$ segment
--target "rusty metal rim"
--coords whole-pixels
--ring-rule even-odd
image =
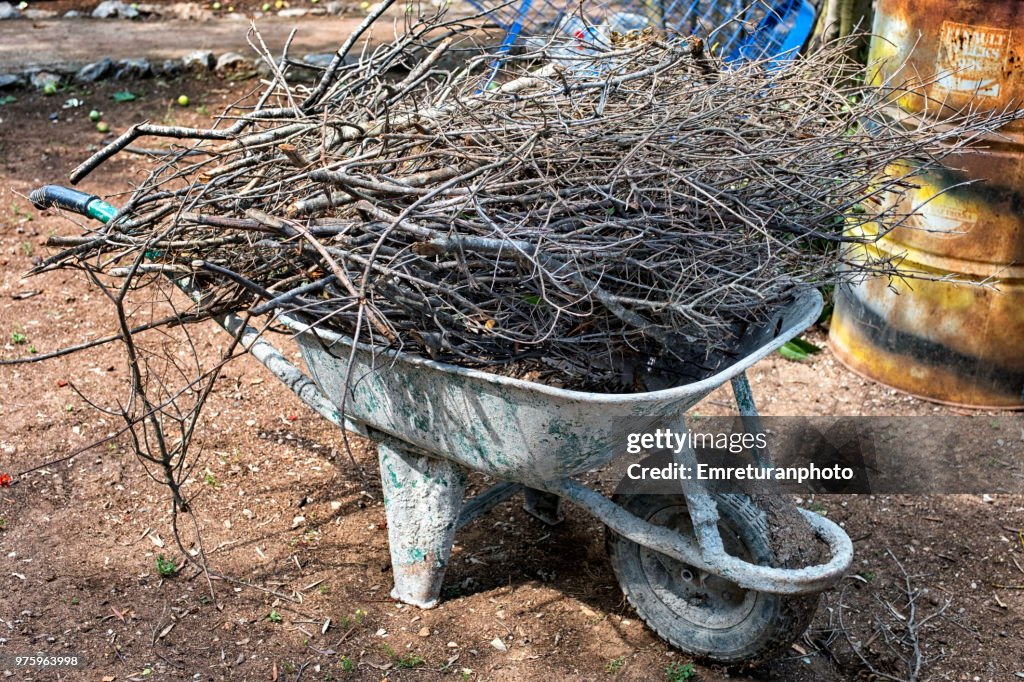
[[[900,393],[929,403],[961,408],[976,411],[1005,411],[1020,412],[1024,411],[1024,405],[1014,406],[996,406],[969,404],[939,399],[910,391],[869,375],[852,365],[843,358],[840,351],[830,333],[827,344],[834,358],[845,368],[859,377],[874,384],[877,384],[896,391]]]
[[[918,113],[910,112],[897,105],[893,104],[882,109],[880,113],[906,128],[917,128],[923,123],[929,125],[939,132],[947,132],[954,127],[950,124],[944,123],[942,118],[928,117]],[[1008,130],[1004,127],[1000,130],[980,133],[970,140],[970,144],[962,150],[966,152],[974,150],[974,145],[982,143],[989,145],[980,149],[986,151],[999,147],[1011,147],[1024,145],[1024,131]],[[950,147],[948,143],[940,143]]]
[[[954,282],[966,286],[984,286],[984,281],[992,281],[1007,284],[1024,281],[1024,266],[1006,263],[993,263],[965,260],[949,256],[930,253],[919,248],[907,245],[893,238],[890,233],[877,238],[874,242],[858,243],[852,250],[862,249],[872,258],[888,257],[901,259],[898,269],[904,269],[909,275],[920,274],[921,271],[911,266],[920,266],[925,270],[954,275],[964,275],[967,279]]]

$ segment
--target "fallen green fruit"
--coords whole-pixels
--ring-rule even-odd
[[[180,95],[177,99],[177,104],[182,107],[187,107],[190,101],[187,95]]]
[[[88,115],[90,120],[94,122],[99,121],[103,114],[99,111],[94,109],[90,111]]]
[[[96,130],[101,133],[105,133],[109,132],[110,128],[109,124],[105,122],[101,121],[96,124]]]

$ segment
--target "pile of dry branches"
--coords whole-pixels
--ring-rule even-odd
[[[370,342],[468,366],[494,367],[573,387],[636,390],[635,369],[647,365],[678,379],[704,375],[727,357],[735,337],[801,288],[833,282],[858,225],[882,234],[907,218],[897,207],[919,173],[974,136],[997,128],[1015,114],[983,115],[965,112],[938,126],[905,127],[882,114],[893,91],[857,86],[863,79],[838,44],[781,67],[769,61],[724,64],[697,39],[631,33],[585,50],[557,43],[494,63],[494,55],[471,53],[473,25],[437,14],[409,20],[394,42],[350,56],[363,30],[350,38],[313,88],[290,82],[291,58],[267,59],[271,74],[259,96],[231,107],[210,130],[137,125],[73,172],[75,182],[143,135],[193,140],[158,158],[116,219],[46,261],[45,268],[70,267],[133,280],[131,286],[168,286],[166,274],[202,294],[190,314],[196,319],[228,310],[286,314]],[[897,271],[897,262],[857,260],[842,276]]]

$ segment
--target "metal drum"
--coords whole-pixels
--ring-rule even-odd
[[[899,282],[874,278],[838,291],[829,342],[838,358],[855,372],[895,388],[935,401],[979,407],[1024,408],[1024,123],[1018,122],[949,159],[949,168],[926,173],[905,209],[917,208],[918,216],[867,249],[905,257],[903,268],[946,280],[915,279]],[[870,60],[877,65],[873,82],[922,83],[931,105],[921,96],[902,98],[895,113],[911,123],[914,117],[942,118],[945,113],[968,105],[993,110],[1024,103],[1024,71],[1018,63],[1024,56],[1024,3],[1011,0],[878,0],[874,26]],[[939,100],[950,108],[936,107]]]

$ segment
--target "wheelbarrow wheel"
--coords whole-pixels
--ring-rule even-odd
[[[702,571],[638,544],[608,529],[606,540],[610,560],[623,592],[640,617],[661,637],[680,650],[717,662],[731,664],[769,659],[785,651],[807,628],[815,612],[819,595],[793,596],[772,594],[744,589],[729,580]],[[779,566],[769,541],[769,531],[765,514],[744,495],[715,495],[720,515],[719,527],[726,551],[732,555],[760,565]],[[693,529],[684,496],[623,494],[615,496],[615,501],[632,514],[653,524],[672,528],[693,537]],[[812,535],[807,540],[809,546],[815,541]]]

